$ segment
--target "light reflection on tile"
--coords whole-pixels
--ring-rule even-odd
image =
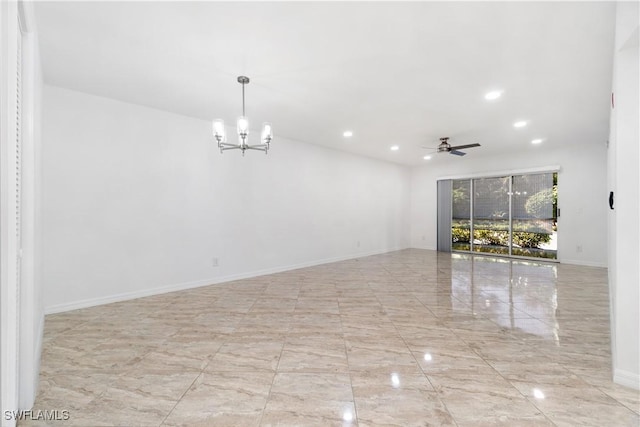
[[[611,382],[607,273],[604,269],[442,253],[411,249],[47,316],[46,320],[39,391],[34,410],[70,410],[70,420],[52,425],[249,426],[403,425],[512,426],[639,426],[640,393]],[[33,421],[21,421],[20,426],[50,425]]]

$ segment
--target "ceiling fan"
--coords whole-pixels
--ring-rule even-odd
[[[477,143],[456,146],[452,146],[448,143],[449,137],[443,137],[439,139],[440,143],[436,149],[435,149],[437,153],[447,152],[454,155],[461,156],[467,155],[466,153],[458,150],[460,150],[469,148],[480,147],[481,145]],[[433,149],[430,147],[424,147],[422,148]]]

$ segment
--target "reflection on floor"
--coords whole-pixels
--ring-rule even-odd
[[[402,251],[48,316],[46,320],[40,390],[34,410],[67,411],[70,419],[47,424],[86,426],[255,426],[355,426],[394,425],[403,426],[638,426],[639,392],[615,385],[611,381],[607,275],[605,269],[507,260],[489,257],[446,254],[422,250]],[[19,425],[46,425],[34,420]]]

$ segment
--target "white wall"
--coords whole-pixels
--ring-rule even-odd
[[[236,150],[220,154],[212,138],[208,122],[60,88],[44,86],[43,195],[44,298],[48,313],[169,290],[206,284],[317,263],[408,247],[408,210],[410,198],[410,174],[408,168],[282,138],[277,135],[269,154],[248,151],[244,158]],[[212,267],[212,257],[219,258],[219,267]]]
[[[615,107],[611,109],[611,129],[608,159],[610,171],[608,175],[609,189],[615,192],[615,209],[609,212],[610,287],[611,305],[612,347],[614,381],[640,390],[640,270],[639,195],[640,181],[639,118],[640,114],[639,103],[640,90],[638,81],[640,56],[639,29],[639,6],[637,2],[617,2],[613,92],[615,99]]]
[[[512,171],[551,166],[560,166],[558,177],[558,203],[561,210],[561,215],[558,222],[558,252],[560,261],[566,263],[599,266],[607,266],[607,248],[605,243],[607,238],[606,220],[607,200],[606,175],[606,140],[597,144],[593,143],[567,149],[555,148],[547,142],[526,151],[496,156],[483,156],[480,148],[461,158],[450,158],[439,160],[444,154],[437,155],[424,166],[416,167],[412,170],[412,195],[410,216],[411,226],[411,247],[435,249],[437,241],[437,201],[436,180],[445,177]],[[578,245],[583,249],[579,253]]]

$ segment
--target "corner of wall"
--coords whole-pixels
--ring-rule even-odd
[[[619,369],[614,369],[613,381],[618,384],[638,390],[640,390],[640,375],[634,373]]]

